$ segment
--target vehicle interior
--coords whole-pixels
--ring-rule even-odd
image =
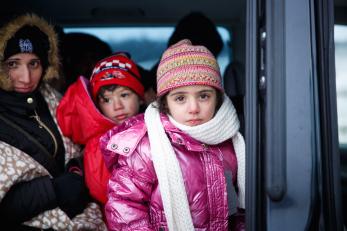
[[[218,0],[210,1],[206,0],[194,1],[179,0],[171,1],[158,1],[154,0],[140,1],[133,0],[121,1],[101,0],[97,1],[87,0],[54,0],[50,1],[42,0],[31,1],[17,0],[7,1],[6,7],[0,7],[0,23],[4,23],[15,15],[29,12],[33,12],[43,17],[66,33],[80,32],[89,33],[91,29],[109,29],[118,28],[138,31],[136,41],[132,40],[133,44],[125,43],[118,44],[112,37],[118,37],[123,36],[124,31],[117,32],[113,31],[111,35],[105,36],[97,30],[92,34],[99,37],[111,46],[113,52],[120,50],[126,51],[135,47],[130,53],[136,61],[149,70],[153,67],[166,47],[168,40],[176,25],[183,17],[192,12],[201,12],[213,21],[224,32],[223,43],[225,49],[222,54],[228,59],[222,61],[221,69],[226,89],[230,87],[230,96],[234,98],[238,107],[240,118],[245,123],[249,122],[245,119],[246,110],[244,110],[246,85],[245,70],[247,59],[246,35],[248,22],[247,1],[229,0]],[[341,163],[341,186],[344,215],[343,216],[345,226],[347,227],[347,107],[347,54],[347,0],[334,0],[335,25],[339,26],[339,35],[335,35],[335,50],[337,98],[339,143],[339,152]],[[232,74],[228,74],[227,67],[229,63],[234,63]],[[165,32],[153,32],[157,28],[169,29]],[[148,32],[155,34],[155,38],[149,38]],[[152,30],[143,33],[141,27]],[[160,41],[160,46],[152,45],[157,42],[156,38]],[[204,30],[204,25],[198,25],[199,30]],[[261,17],[263,11],[259,10],[257,17]],[[261,0],[257,3],[265,3]],[[233,81],[227,78],[234,78]]]

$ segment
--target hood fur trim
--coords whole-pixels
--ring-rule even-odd
[[[53,27],[48,22],[34,14],[26,14],[16,18],[8,23],[0,29],[0,63],[1,61],[0,70],[0,87],[1,89],[9,91],[13,89],[10,79],[4,68],[4,52],[6,48],[8,42],[15,34],[19,29],[26,25],[35,26],[48,36],[50,48],[48,52],[48,66],[44,72],[43,81],[47,82],[48,81],[54,78],[59,78],[59,70],[60,64],[58,50],[58,39]]]

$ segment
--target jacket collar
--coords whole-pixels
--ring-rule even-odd
[[[37,105],[39,94],[40,94],[38,90],[28,93],[17,93],[13,91],[7,91],[0,89],[0,112],[3,111],[11,112],[16,114],[25,116],[28,115],[32,115],[34,110],[36,109],[38,104]]]
[[[193,151],[200,152],[204,150],[206,145],[198,141],[191,137],[187,134],[176,127],[171,123],[167,115],[161,113],[160,117],[165,130],[173,144],[178,145],[184,145],[189,151]]]
[[[137,146],[141,140],[147,133],[147,129],[144,125],[143,113],[127,120],[121,125],[112,129],[106,136],[110,137],[110,139],[107,143],[107,149],[120,155],[129,156],[135,151]],[[161,114],[161,120],[165,130],[170,139],[174,145],[181,146],[185,146],[189,151],[200,152],[205,149],[206,145],[194,139],[187,134],[180,130],[172,124],[169,120],[168,116]]]
[[[63,133],[68,135],[75,143],[86,144],[91,139],[98,138],[110,129],[118,125],[101,113],[92,99],[90,92],[90,82],[84,77],[80,76],[67,90],[59,104],[56,114],[59,126]]]
[[[127,156],[131,155],[133,153],[141,139],[143,138],[147,131],[146,127],[144,125],[143,118],[143,114],[139,114],[139,115],[132,117],[124,122],[120,125],[111,129],[106,135],[111,139],[107,143],[107,149],[116,153],[120,155]]]

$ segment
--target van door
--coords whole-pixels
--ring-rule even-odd
[[[340,186],[340,168],[338,147],[336,96],[333,39],[333,1],[325,0],[285,0],[281,1],[271,0],[248,0],[247,8],[246,75],[246,100],[245,111],[246,121],[245,130],[247,153],[247,190],[246,213],[247,230],[342,230]]]

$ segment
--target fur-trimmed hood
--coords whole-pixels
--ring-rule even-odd
[[[16,18],[8,23],[0,29],[0,60],[1,64],[5,61],[4,58],[4,52],[6,48],[8,42],[16,33],[21,28],[26,25],[34,26],[38,27],[41,31],[47,35],[49,41],[48,62],[48,66],[44,72],[43,81],[47,82],[48,81],[54,78],[59,78],[59,66],[60,64],[58,50],[58,39],[53,27],[48,22],[34,14],[26,14]],[[12,85],[4,66],[0,65],[0,88],[7,91],[12,90]]]

